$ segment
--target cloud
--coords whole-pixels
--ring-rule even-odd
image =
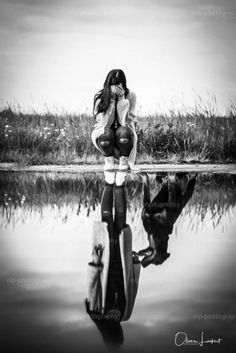
[[[79,0],[57,1],[2,0],[0,6],[0,50],[2,66],[1,71],[1,85],[4,90],[4,100],[9,94],[22,101],[28,99],[29,93],[42,98],[42,92],[51,99],[66,100],[66,106],[71,106],[71,100],[77,102],[76,90],[80,91],[80,98],[87,100],[93,90],[94,74],[103,82],[106,71],[113,67],[122,67],[130,72],[129,76],[135,89],[140,89],[138,81],[143,80],[143,91],[138,92],[146,101],[156,100],[156,94],[151,98],[144,86],[149,85],[151,92],[158,91],[166,96],[166,91],[177,85],[187,91],[201,87],[222,93],[235,78],[234,59],[235,53],[234,22],[233,1],[187,0],[99,0]],[[72,77],[80,77],[81,85],[77,82]],[[85,87],[90,86],[90,91],[85,92]],[[154,88],[158,79],[159,88]],[[136,74],[141,71],[139,80]]]
[[[0,30],[6,30],[12,33],[17,32],[17,34],[23,33],[44,32],[48,33],[55,32],[71,32],[79,30],[82,26],[93,27],[97,24],[103,26],[107,25],[107,31],[115,27],[121,29],[123,25],[128,32],[135,28],[145,26],[145,32],[150,28],[157,28],[161,24],[172,24],[176,22],[180,27],[188,23],[209,21],[208,15],[209,9],[214,13],[213,10],[217,11],[229,11],[229,7],[221,6],[222,0],[215,1],[214,6],[209,2],[199,0],[197,4],[192,0],[165,1],[143,0],[116,1],[112,0],[94,1],[96,0],[69,0],[65,2],[62,0],[51,1],[10,0],[1,2],[0,21]],[[210,20],[214,19],[214,16],[210,16]],[[233,2],[229,1],[230,5]]]

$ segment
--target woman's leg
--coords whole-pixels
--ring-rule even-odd
[[[127,208],[126,195],[125,186],[124,184],[120,186],[115,185],[117,186],[114,187],[115,207],[115,230],[116,236],[120,236],[119,235],[122,229],[124,229],[126,226],[126,218]]]
[[[124,285],[124,281],[122,264],[120,248],[119,239],[119,235],[121,231],[125,226],[126,212],[126,201],[125,194],[124,185],[121,187],[114,186],[115,208],[115,215],[113,251],[110,257],[110,263],[108,275],[107,288],[107,292],[105,308],[106,312],[114,308],[119,309],[122,317],[125,310],[126,305],[126,301]],[[117,299],[115,298],[117,294]]]
[[[109,128],[105,128],[105,132],[101,135],[99,137],[97,141],[99,147],[103,152],[104,156],[108,157],[113,155],[114,143],[115,135],[114,137],[114,132]]]
[[[120,151],[122,156],[129,156],[133,146],[132,133],[130,128],[125,126],[120,126],[116,131],[116,142],[117,146]]]
[[[104,188],[101,203],[101,215],[102,221],[107,223],[108,225],[108,232],[110,240],[110,261],[113,261],[116,251],[116,246],[114,230],[114,223],[112,209],[113,211],[113,192],[114,184],[106,184]]]
[[[113,206],[113,189],[114,185],[112,184],[106,184],[103,191],[101,202],[101,215],[102,221],[107,223],[108,224],[108,228],[109,236],[112,237],[113,235],[113,216],[112,212]]]

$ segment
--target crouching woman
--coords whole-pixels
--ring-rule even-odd
[[[94,145],[104,156],[104,170],[113,170],[115,167],[114,161],[119,159],[119,170],[123,170],[134,169],[137,149],[137,135],[135,131],[134,121],[136,106],[136,94],[127,88],[125,73],[121,69],[110,70],[107,76],[102,90],[101,90],[95,95],[94,100],[93,113],[96,119],[96,124],[91,136]]]

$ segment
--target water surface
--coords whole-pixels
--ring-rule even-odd
[[[8,347],[24,351],[55,352],[104,351],[105,345],[98,329],[85,311],[84,302],[87,291],[87,266],[91,253],[91,237],[93,222],[101,219],[101,199],[105,184],[103,173],[89,173],[74,175],[62,173],[10,173],[2,172],[0,176],[0,219],[1,233],[0,237],[1,301],[1,343]],[[233,350],[236,314],[235,305],[236,283],[235,277],[236,265],[235,217],[236,211],[235,176],[199,174],[194,189],[192,196],[173,225],[173,230],[168,243],[169,258],[160,265],[152,265],[141,269],[138,291],[132,314],[129,320],[121,323],[123,331],[124,341],[120,349],[124,351],[161,351],[171,352],[176,349],[189,352],[192,347],[186,346],[176,347],[175,342],[176,333],[183,331],[192,339],[199,340],[202,331],[206,339],[215,338],[224,339],[220,344],[205,344],[204,347],[196,346],[196,350],[205,350],[217,352]],[[133,248],[136,252],[148,246],[148,239],[141,217],[143,206],[143,178],[136,174],[127,174],[125,187],[127,200],[127,222],[131,227],[133,238]],[[156,173],[149,173],[151,198],[159,192],[161,186],[157,183]]]

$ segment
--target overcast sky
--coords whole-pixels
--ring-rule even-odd
[[[121,68],[125,71],[129,88],[137,93],[139,105],[143,112],[151,112],[170,105],[174,100],[174,104],[192,104],[195,91],[207,100],[207,93],[216,95],[220,112],[224,111],[229,102],[236,97],[236,68],[235,63],[236,41],[236,1],[232,0],[81,0],[0,0],[0,97],[3,102],[9,101],[27,108],[41,109],[45,103],[50,107],[64,108],[69,112],[92,110],[93,96],[102,86],[108,71],[114,68]]]

